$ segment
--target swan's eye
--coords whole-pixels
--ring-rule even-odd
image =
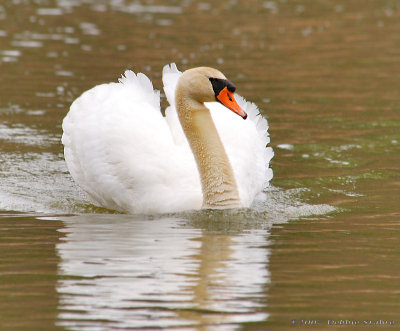
[[[226,86],[227,86],[228,91],[229,91],[233,93],[235,92],[236,88],[233,83],[232,83],[228,80],[226,80],[227,84]]]
[[[217,97],[222,90],[226,87],[227,87],[228,91],[233,93],[236,89],[234,85],[229,80],[217,78],[209,78],[209,79],[211,83],[216,97]]]

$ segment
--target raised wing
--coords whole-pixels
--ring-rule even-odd
[[[182,187],[199,194],[199,189],[194,189],[190,178],[195,170],[188,157],[176,148],[170,129],[160,111],[159,91],[154,91],[151,81],[143,74],[136,74],[128,70],[118,83],[114,83],[99,85],[84,93],[72,104],[70,110],[63,123],[64,133],[62,139],[67,165],[74,179],[95,204],[122,211],[139,212],[152,212],[152,210],[171,210],[170,205],[182,203],[179,188]],[[154,205],[154,201],[167,205]],[[176,200],[169,198],[172,193]],[[187,181],[186,185],[180,181]]]

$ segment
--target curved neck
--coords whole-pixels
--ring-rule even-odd
[[[176,105],[179,118],[183,129],[188,140],[193,154],[195,158],[200,175],[203,194],[203,208],[232,208],[241,206],[237,187],[232,168],[223,145],[211,116],[210,111],[201,103],[197,102],[192,99],[185,98],[178,92],[176,96]]]

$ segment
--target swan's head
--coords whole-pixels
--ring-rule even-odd
[[[189,69],[182,74],[178,82],[178,88],[185,91],[185,94],[190,98],[201,103],[218,101],[229,109],[245,119],[247,118],[247,114],[237,103],[233,94],[236,88],[221,72],[215,69],[207,67],[199,67],[197,68]]]

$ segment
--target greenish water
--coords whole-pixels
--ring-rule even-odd
[[[59,330],[100,330],[158,328],[189,330],[262,330],[367,328],[398,328],[400,324],[399,220],[400,158],[400,95],[398,87],[400,47],[400,5],[395,1],[304,1],[148,1],[40,0],[0,1],[0,329]],[[181,70],[201,65],[220,68],[236,85],[239,93],[257,104],[269,121],[271,141],[275,156],[270,164],[275,173],[265,201],[251,209],[232,212],[202,211],[170,215],[119,215],[90,205],[71,179],[64,163],[61,142],[61,123],[72,101],[84,91],[97,84],[116,80],[127,67],[147,73],[157,89],[161,88],[162,65],[175,61]]]

